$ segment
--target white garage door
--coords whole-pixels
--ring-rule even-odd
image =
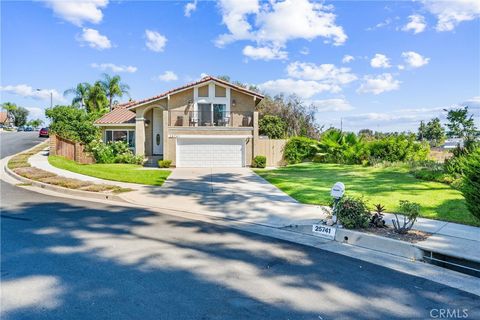
[[[245,139],[241,138],[177,138],[177,167],[244,167],[244,147]]]

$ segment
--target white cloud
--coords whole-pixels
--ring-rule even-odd
[[[389,91],[398,90],[400,85],[400,81],[393,78],[392,74],[388,73],[385,73],[377,76],[369,75],[365,76],[361,85],[357,90],[357,92],[362,93],[372,93],[376,95],[385,92]]]
[[[122,72],[133,73],[137,71],[137,67],[132,66],[120,65],[116,65],[112,63],[103,63],[99,64],[95,63],[92,63],[90,67],[95,68],[103,71],[110,70],[113,72]]]
[[[311,52],[310,51],[308,47],[304,47],[298,52],[303,55],[307,55]]]
[[[101,35],[97,30],[88,28],[83,28],[83,31],[81,35],[77,37],[77,41],[84,43],[86,43],[92,48],[98,49],[99,50],[108,49],[112,47],[112,45],[110,41],[107,36]]]
[[[287,0],[279,2],[265,2],[260,5],[258,0],[247,0],[243,1],[229,0],[221,0],[219,4],[223,22],[226,26],[229,32],[221,35],[215,41],[217,46],[222,47],[230,43],[241,40],[247,40],[256,42],[258,47],[276,48],[280,51],[285,48],[288,41],[295,39],[301,39],[312,40],[318,37],[326,38],[327,43],[332,41],[334,45],[341,45],[346,41],[347,37],[342,27],[335,23],[336,15],[331,12],[332,6],[328,6],[318,3],[312,3],[307,0]],[[254,25],[249,21],[255,21]]]
[[[376,53],[378,54],[375,54],[374,58],[371,59],[370,64],[373,68],[389,68],[391,67],[389,58],[385,55]]]
[[[108,3],[108,0],[92,0],[72,1],[68,1],[48,0],[44,2],[51,8],[56,15],[65,20],[77,26],[82,26],[84,22],[88,22],[98,24],[103,18],[103,14],[101,9],[106,7]]]
[[[281,48],[277,47],[267,47],[269,46],[261,47],[254,47],[248,44],[243,50],[243,54],[248,57],[255,60],[266,60],[264,61],[273,60],[282,60],[287,59],[288,55],[286,51],[281,50]]]
[[[310,98],[316,94],[327,91],[333,92],[337,92],[341,89],[338,87],[334,87],[328,84],[320,83],[316,81],[310,81],[290,79],[279,79],[275,80],[271,80],[258,85],[260,89],[274,95],[279,94],[295,94],[301,98],[306,99]]]
[[[147,48],[155,52],[161,52],[163,51],[167,41],[167,38],[159,33],[160,32],[150,30],[146,29],[148,30],[145,30],[145,35],[147,40],[146,43]]]
[[[405,63],[412,68],[418,68],[423,66],[429,63],[430,58],[426,58],[419,54],[415,52],[411,51],[407,52],[403,52],[401,56],[405,59]]]
[[[26,108],[29,112],[28,118],[31,119],[44,119],[45,117],[45,109],[44,109],[37,107],[26,107]]]
[[[383,21],[379,23],[377,23],[374,27],[370,27],[366,29],[367,31],[371,31],[385,27],[391,24],[392,23],[392,19],[390,18],[388,18]]]
[[[172,71],[165,71],[165,72],[157,77],[159,80],[167,82],[171,81],[175,81],[178,80],[178,76]]]
[[[326,112],[336,112],[349,111],[354,109],[347,100],[340,98],[332,98],[334,99],[315,100],[310,103],[315,106],[317,110],[317,111]]]
[[[426,9],[437,18],[436,31],[451,31],[461,22],[474,20],[480,17],[480,1],[476,0],[466,0],[444,1],[440,1],[422,0],[423,4]]]
[[[28,98],[31,98],[39,100],[49,100],[52,94],[53,99],[59,101],[65,101],[62,95],[58,93],[58,91],[54,89],[39,89],[41,90],[34,89],[30,86],[25,84],[20,84],[18,85],[14,85],[0,86],[0,91]]]
[[[295,61],[297,62],[290,63],[287,67],[287,72],[290,77],[302,79],[307,80],[311,80],[320,81],[328,84],[335,85],[341,85],[349,83],[357,79],[356,75],[350,72],[350,68],[343,67],[339,68],[332,64],[323,64],[317,65],[313,63],[309,63],[301,62]]]
[[[355,60],[355,58],[351,55],[344,55],[344,57],[342,59],[342,63],[349,63]]]
[[[407,17],[409,18],[409,22],[404,26],[402,28],[403,31],[413,31],[414,35],[422,32],[426,29],[427,24],[426,24],[424,16],[416,14],[414,14]]]
[[[192,12],[194,12],[197,8],[197,0],[192,1],[194,2],[190,2],[185,5],[184,10],[184,14],[186,17],[190,17]]]

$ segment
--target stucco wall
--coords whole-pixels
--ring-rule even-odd
[[[153,117],[153,113],[152,109],[147,111],[146,112],[144,116],[144,117],[147,122],[149,122],[149,124],[145,129],[145,155],[147,156],[152,155],[152,133],[153,123],[152,119]]]

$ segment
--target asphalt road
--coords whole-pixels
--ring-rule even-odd
[[[344,256],[214,225],[192,221],[148,211],[47,196],[1,182],[1,319],[275,319],[424,319],[437,318],[443,310],[465,315],[470,319],[480,319],[480,298],[465,292]],[[1,135],[2,157],[32,145],[28,135],[8,136]]]

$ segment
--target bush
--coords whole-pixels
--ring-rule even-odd
[[[161,168],[169,168],[171,166],[172,160],[159,160],[158,162],[158,166]]]
[[[338,218],[340,222],[345,228],[349,229],[364,228],[368,227],[371,217],[371,215],[364,200],[360,198],[348,197],[348,196],[341,199],[338,203],[336,213]]]
[[[463,181],[462,192],[466,200],[467,206],[468,209],[473,216],[480,220],[480,148],[478,148],[470,153],[465,163]]]
[[[420,204],[416,203],[405,200],[400,200],[400,211],[405,217],[403,220],[403,224],[401,224],[396,213],[395,214],[395,220],[392,219],[395,231],[400,234],[406,234],[413,226],[420,213]]]
[[[284,120],[278,116],[270,115],[264,115],[259,121],[259,130],[261,135],[265,135],[272,139],[280,139],[285,137],[286,131],[286,124]]]
[[[104,143],[100,140],[93,140],[87,147],[87,151],[91,152],[95,159],[96,163],[120,163],[135,164],[139,164],[139,165],[143,163],[143,156],[138,156],[134,155],[126,142],[120,141],[114,142]]]
[[[252,167],[257,168],[265,168],[266,166],[266,158],[265,156],[257,155],[259,156],[255,156],[252,162]]]
[[[412,161],[421,161],[426,160],[429,154],[430,150],[429,146],[427,142],[417,142],[414,135],[398,134],[400,135],[391,135],[375,140],[369,141],[366,146],[368,149],[369,159],[371,163],[379,160],[382,161],[395,162],[399,161],[403,162]]]
[[[299,163],[307,159],[311,159],[315,154],[317,150],[317,146],[318,142],[316,140],[304,137],[292,137],[285,146],[284,155],[285,159],[287,160],[288,164],[292,164]]]

